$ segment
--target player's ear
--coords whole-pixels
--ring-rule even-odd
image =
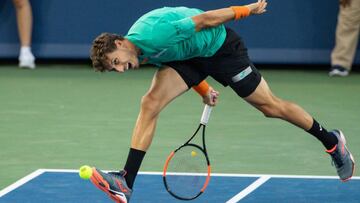
[[[116,39],[114,42],[117,47],[122,47],[123,45],[123,40]]]

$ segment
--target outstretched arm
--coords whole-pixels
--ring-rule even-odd
[[[238,20],[242,18],[246,17],[252,14],[261,14],[265,12],[266,12],[266,8],[267,4],[266,0],[258,0],[258,2],[250,4],[243,6],[233,6],[228,8],[224,8],[220,9],[207,11],[201,14],[192,17],[193,20],[195,24],[196,30],[197,31],[199,31],[205,28],[214,27],[215,27],[222,24],[232,20]]]

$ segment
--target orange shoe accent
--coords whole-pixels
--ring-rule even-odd
[[[345,153],[345,145],[343,144],[341,148],[341,152],[343,156]]]
[[[116,180],[115,179],[116,184],[120,187],[120,189],[126,193],[129,191],[124,187],[120,181]]]
[[[109,191],[110,187],[107,181],[103,179],[103,177],[99,174],[95,168],[92,168],[93,172],[91,177],[90,179],[91,181],[96,187],[104,192],[112,199],[116,202],[119,203],[127,203],[123,201],[119,198],[119,197],[115,195],[110,192]]]
[[[335,145],[332,149],[328,150],[324,150],[328,153],[331,153],[335,151],[337,147],[337,145]]]

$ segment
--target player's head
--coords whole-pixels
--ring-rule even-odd
[[[101,72],[110,71],[124,72],[128,69],[137,68],[139,65],[136,48],[132,43],[120,35],[108,33],[103,33],[97,37],[93,42],[91,50],[91,58],[94,69]]]

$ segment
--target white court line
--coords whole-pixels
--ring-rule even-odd
[[[253,191],[259,187],[271,178],[270,176],[263,176],[261,177],[255,181],[253,183],[243,190],[226,202],[227,203],[235,203],[239,201],[245,197]]]
[[[39,169],[42,170],[45,172],[57,172],[72,173],[78,173],[79,171],[80,170],[70,169]]]
[[[256,177],[269,176],[273,178],[292,178],[311,179],[339,179],[339,177],[337,176],[323,176],[303,175],[285,175],[265,174],[243,174],[223,173],[211,173],[211,176],[230,177]],[[79,171],[75,169],[38,169],[43,171],[44,172],[61,172],[72,173],[76,173]],[[161,175],[164,173],[162,172],[142,171],[138,173],[144,175]],[[353,179],[360,180],[360,176],[354,176],[350,179]],[[102,170],[106,172],[112,171],[116,171],[114,170]],[[187,173],[187,175],[191,174],[192,173]],[[182,174],[184,173],[180,173],[178,174]]]
[[[324,176],[304,175],[285,175],[265,174],[240,174],[222,173],[211,173],[211,176],[214,177],[218,176],[219,177],[256,177],[269,176],[273,178],[285,178],[312,179],[339,179],[339,177],[337,176]],[[139,172],[139,174],[146,175],[163,175],[163,172]],[[205,173],[166,173],[168,174],[187,175],[208,175]],[[358,176],[354,176],[350,179],[353,180],[360,180],[360,177]]]
[[[12,184],[0,191],[0,197],[1,197],[13,190],[14,190],[24,184],[38,176],[45,172],[43,171],[45,170],[39,169],[24,177]]]
[[[40,175],[45,172],[54,172],[73,173],[77,173],[78,171],[79,170],[71,169],[39,169],[35,171],[24,177],[12,184],[0,191],[0,197],[1,197],[24,184]],[[261,177],[280,178],[292,178],[313,179],[339,179],[338,176],[320,176],[298,175],[280,175],[258,174],[236,174],[212,173],[211,176],[216,177],[214,176],[223,177],[259,177],[259,180]],[[160,172],[139,172],[139,174],[146,175],[161,175],[164,173]],[[360,176],[352,177],[353,180],[360,180]],[[113,170],[104,170],[105,172],[110,171],[115,171]]]

